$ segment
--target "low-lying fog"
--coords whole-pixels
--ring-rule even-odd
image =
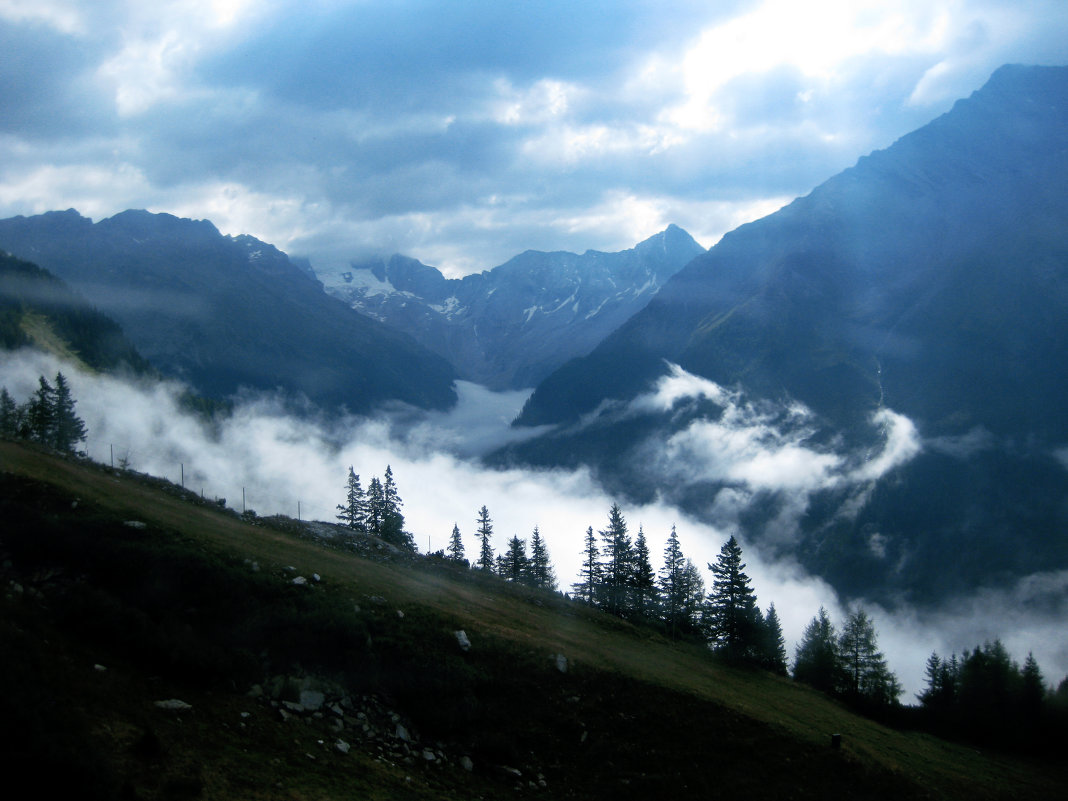
[[[546,540],[562,591],[578,579],[584,531],[604,528],[613,500],[583,470],[488,470],[477,456],[519,435],[508,427],[525,399],[526,393],[494,393],[472,384],[459,384],[460,404],[450,413],[392,412],[374,418],[327,422],[286,413],[281,403],[267,395],[240,398],[231,417],[214,429],[181,410],[177,400],[181,387],[173,383],[141,383],[82,373],[48,355],[24,351],[3,357],[0,381],[19,403],[30,397],[41,374],[51,379],[60,370],[68,378],[89,433],[86,451],[97,462],[126,459],[133,470],[184,482],[186,487],[241,510],[243,491],[245,506],[262,515],[280,513],[307,519],[334,521],[351,464],[365,486],[390,464],[401,496],[406,523],[421,552],[446,548],[454,523],[459,525],[469,559],[477,556],[476,519],[479,508],[487,505],[493,522],[495,551],[501,553],[513,534],[527,540],[536,525]],[[719,421],[694,424],[649,453],[650,463],[669,473],[685,460],[689,472],[730,478],[738,488],[722,499],[725,506],[743,507],[750,493],[770,485],[794,493],[793,513],[800,514],[809,493],[829,484],[857,485],[857,503],[864,503],[864,483],[907,460],[923,446],[910,420],[888,411],[872,422],[884,431],[882,452],[863,456],[818,452],[805,446],[804,408],[759,409],[707,382],[676,369],[654,393],[635,402],[632,409],[670,407],[684,397],[710,397],[725,409]],[[1063,635],[1068,603],[1068,570],[1028,576],[1010,590],[978,590],[935,611],[865,605],[875,621],[881,647],[906,690],[901,701],[912,704],[923,687],[924,662],[933,650],[947,657],[999,636],[1020,663],[1033,650],[1048,683],[1056,684],[1068,671],[1068,646]],[[702,524],[662,501],[641,507],[621,505],[632,536],[643,527],[657,571],[672,524],[676,526],[685,555],[701,568],[708,587],[712,579],[705,568],[732,532],[739,537],[761,609],[775,602],[791,659],[800,633],[823,604],[837,625],[846,613],[830,586],[788,561],[767,562],[747,543],[745,530]],[[718,520],[730,520],[729,508]]]

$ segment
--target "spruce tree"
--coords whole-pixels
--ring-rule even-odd
[[[587,529],[584,540],[583,561],[579,581],[572,585],[572,592],[575,597],[591,605],[595,604],[598,598],[600,582],[600,570],[599,551],[592,526]]]
[[[820,607],[817,615],[806,627],[796,648],[793,678],[829,694],[836,692],[841,683],[841,662],[838,652],[838,641],[835,628],[824,607]]]
[[[29,427],[30,437],[36,441],[46,445],[51,445],[53,440],[55,421],[55,390],[44,376],[40,376],[38,388],[30,399],[26,416]]]
[[[632,611],[640,619],[648,617],[654,614],[657,606],[655,574],[651,565],[649,549],[644,533],[643,528],[639,525],[639,532],[634,544],[633,559],[633,568],[630,576],[631,580]]]
[[[75,402],[68,383],[62,373],[58,372],[55,378],[55,385],[53,391],[53,418],[51,444],[57,450],[68,452],[73,452],[77,444],[85,440],[87,431],[84,423],[75,412]]]
[[[535,586],[553,591],[557,589],[557,582],[554,570],[552,566],[546,544],[540,534],[539,528],[535,525],[531,537],[531,544],[530,567],[529,572],[531,583]]]
[[[745,564],[741,561],[742,551],[733,534],[721,549],[715,565],[707,565],[713,574],[713,588],[708,597],[709,633],[713,647],[731,661],[752,661],[759,649],[759,642],[762,619],[755,603],[756,599],[748,577],[744,572]]]
[[[784,676],[788,674],[786,650],[781,625],[773,602],[771,603],[763,619],[761,635],[760,663],[762,667],[774,673]]]
[[[18,427],[18,410],[17,405],[8,391],[6,387],[0,388],[0,436],[14,437],[17,433]]]
[[[601,579],[603,594],[600,606],[607,611],[616,615],[625,615],[630,609],[630,589],[634,555],[625,520],[618,504],[613,504],[609,513],[608,527],[600,532],[603,545],[601,571]]]
[[[354,473],[354,468],[350,466],[347,478],[345,503],[337,506],[338,513],[337,518],[349,529],[358,532],[367,532],[367,520],[366,499],[360,481],[359,475]]]
[[[447,550],[449,559],[456,562],[465,562],[465,552],[458,524],[454,523],[454,525]]]
[[[495,566],[494,553],[490,541],[492,534],[492,522],[487,508],[484,504],[479,511],[476,531],[480,540],[480,552],[477,564],[481,569],[489,573],[493,573]]]
[[[673,524],[664,553],[664,563],[659,576],[659,586],[662,604],[662,620],[673,637],[683,632],[685,627],[681,626],[686,618],[684,611],[686,597],[685,577],[686,561],[681,548],[675,526]]]
[[[387,464],[382,485],[382,512],[381,537],[386,541],[403,548],[414,551],[415,545],[412,535],[404,530],[404,517],[401,511],[402,501],[398,493],[391,468]]]
[[[706,628],[707,606],[705,602],[705,583],[698,568],[690,559],[686,559],[683,569],[682,578],[682,626],[686,632],[696,634],[701,632]]]
[[[369,484],[366,495],[366,529],[368,533],[381,537],[383,533],[383,528],[385,512],[385,504],[382,484],[378,477],[374,475]]]
[[[514,535],[508,542],[508,549],[499,561],[498,574],[507,581],[518,583],[527,583],[529,579],[529,562],[526,551],[525,541]]]

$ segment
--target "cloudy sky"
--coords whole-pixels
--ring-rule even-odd
[[[1002,62],[1068,64],[1068,5],[1062,0],[812,0],[683,1],[393,0],[0,0],[0,217],[73,207],[96,220],[133,206],[211,220],[225,233],[251,233],[328,271],[369,252],[405,252],[455,275],[493,267],[525,249],[621,250],[675,222],[709,247],[728,229],[765,214],[944,111],[980,86]]]

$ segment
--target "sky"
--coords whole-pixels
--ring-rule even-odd
[[[675,222],[707,247],[741,223],[763,216],[940,114],[978,88],[1003,63],[1068,64],[1068,4],[1060,0],[811,0],[686,0],[492,1],[192,0],[0,0],[0,217],[72,208],[97,220],[131,207],[213,221],[224,234],[252,234],[328,273],[370,254],[405,253],[455,276],[492,268],[524,250],[624,250]]]
[[[546,542],[562,591],[579,579],[584,531],[605,529],[613,499],[583,470],[487,469],[476,457],[516,434],[508,426],[525,399],[525,392],[493,393],[472,383],[459,383],[460,402],[453,411],[330,421],[291,416],[277,398],[250,394],[238,400],[232,416],[210,428],[180,409],[181,386],[167,382],[130,383],[114,376],[86,373],[43,353],[27,350],[0,356],[2,383],[20,404],[36,389],[38,377],[64,372],[90,434],[84,448],[91,458],[105,464],[128,462],[132,469],[169,479],[209,498],[225,498],[229,508],[271,514],[333,522],[344,496],[349,465],[360,475],[364,486],[390,466],[402,499],[406,525],[421,553],[445,549],[454,524],[459,526],[468,558],[477,558],[476,517],[484,504],[494,524],[492,547],[500,554],[514,535],[528,542],[535,525]],[[760,491],[776,490],[786,498],[783,515],[803,515],[807,496],[830,484],[855,488],[859,504],[869,483],[913,457],[919,448],[919,433],[908,419],[891,412],[875,422],[883,429],[882,443],[873,454],[818,450],[807,443],[808,412],[797,405],[779,410],[748,405],[742,397],[676,368],[650,394],[637,398],[628,414],[705,399],[724,405],[720,422],[695,424],[647,456],[653,466],[669,462],[684,448],[698,478],[726,477],[732,481],[723,503],[739,510]],[[901,701],[912,704],[924,685],[924,665],[932,650],[947,657],[1000,637],[1018,663],[1032,650],[1049,684],[1068,676],[1068,645],[1062,636],[1068,609],[1068,570],[1027,575],[1010,586],[977,588],[934,609],[900,604],[891,610],[860,600],[878,629],[879,645],[906,691]],[[644,531],[656,572],[673,525],[684,553],[697,566],[709,589],[712,577],[706,568],[732,533],[738,536],[759,607],[775,603],[791,659],[804,627],[824,605],[838,626],[849,611],[826,582],[807,573],[789,557],[765,558],[723,509],[714,524],[695,520],[662,498],[643,506],[621,505],[632,538]]]

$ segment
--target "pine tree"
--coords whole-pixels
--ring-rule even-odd
[[[780,621],[776,612],[774,603],[771,603],[763,619],[761,635],[760,665],[771,672],[784,676],[788,674],[786,650]]]
[[[13,437],[17,435],[19,418],[17,405],[8,391],[6,387],[0,388],[0,436]]]
[[[683,631],[680,626],[685,620],[684,608],[685,604],[685,586],[684,582],[686,565],[686,560],[682,552],[675,526],[673,524],[664,553],[664,564],[659,576],[659,585],[662,602],[662,620],[674,638]]]
[[[531,537],[531,551],[529,572],[531,583],[535,586],[553,591],[557,589],[557,582],[554,570],[552,566],[546,544],[540,534],[539,528],[535,525]]]
[[[466,562],[465,553],[460,531],[458,525],[454,523],[449,545],[447,550],[449,559],[456,562]]]
[[[634,544],[633,559],[633,565],[630,577],[631,585],[632,611],[640,619],[654,614],[657,604],[655,575],[650,562],[649,550],[643,530],[639,525],[639,532]]]
[[[1020,674],[1021,678],[1020,691],[1020,711],[1026,722],[1032,723],[1038,719],[1042,711],[1043,701],[1046,693],[1045,682],[1037,662],[1030,651]]]
[[[580,581],[572,585],[572,591],[575,597],[591,605],[596,604],[600,583],[600,570],[599,551],[592,526],[587,529],[584,540],[583,562],[580,574]]]
[[[806,627],[796,648],[793,675],[795,680],[809,685],[829,694],[836,692],[841,683],[841,664],[838,652],[838,640],[835,628],[824,608],[820,607],[819,612]]]
[[[695,634],[702,632],[705,627],[705,620],[707,616],[707,607],[705,601],[705,584],[700,572],[696,565],[691,560],[686,559],[683,569],[682,578],[682,626],[685,631]]]
[[[350,466],[347,478],[345,503],[337,506],[338,513],[337,518],[349,529],[358,532],[367,532],[367,502],[360,481],[359,475],[354,473],[354,468]]]
[[[618,504],[613,504],[610,510],[608,527],[600,533],[604,548],[602,552],[601,577],[603,592],[600,607],[613,614],[624,615],[630,608],[629,599],[633,561],[632,545],[627,530],[626,523]]]
[[[381,537],[386,541],[403,548],[414,551],[416,547],[412,535],[404,530],[404,517],[401,511],[402,501],[398,493],[391,468],[387,464],[382,485],[382,510]]]
[[[52,437],[51,446],[58,450],[68,452],[74,452],[76,444],[85,440],[87,431],[84,423],[75,412],[75,402],[68,383],[62,373],[58,372],[55,378],[55,386],[53,392],[53,414]]]
[[[742,551],[735,537],[731,536],[721,549],[715,565],[707,565],[714,575],[713,588],[709,595],[708,602],[710,639],[715,649],[732,661],[750,661],[754,659],[759,649],[760,630],[762,622],[749,577],[744,573],[745,564],[741,560]]]
[[[479,511],[477,533],[480,539],[480,554],[477,563],[480,568],[489,573],[493,573],[495,565],[494,553],[490,541],[492,534],[492,522],[487,508],[484,504]]]
[[[526,552],[526,543],[517,536],[513,536],[508,542],[508,549],[499,561],[498,574],[507,581],[518,583],[526,583],[529,578],[529,562]]]
[[[369,483],[366,495],[366,529],[368,533],[381,537],[383,532],[385,505],[383,489],[381,482],[375,475]]]
[[[30,399],[26,416],[29,427],[30,437],[36,441],[50,446],[53,441],[55,422],[55,391],[44,376],[40,376],[38,388]]]

